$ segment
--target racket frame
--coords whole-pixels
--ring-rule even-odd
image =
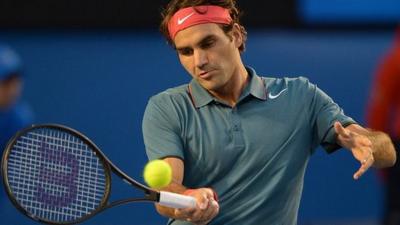
[[[112,163],[98,147],[87,137],[78,131],[66,126],[58,124],[34,124],[17,132],[8,142],[4,150],[1,162],[1,170],[3,185],[9,198],[15,207],[25,215],[32,219],[43,223],[52,224],[63,224],[61,225],[76,224],[82,222],[90,218],[104,210],[115,206],[132,202],[144,201],[149,202],[158,202],[160,199],[160,192],[152,189],[134,180]],[[8,158],[14,145],[18,139],[20,137],[36,129],[42,129],[44,128],[55,129],[67,132],[85,142],[96,155],[103,166],[106,180],[106,184],[103,197],[97,208],[90,213],[75,220],[66,222],[56,222],[37,217],[38,216],[33,215],[19,203],[12,192],[8,179]],[[127,198],[114,201],[110,203],[109,198],[111,191],[111,171],[127,183],[132,186],[136,187],[144,192],[144,197],[140,198]]]

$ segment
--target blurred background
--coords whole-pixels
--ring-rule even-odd
[[[126,0],[0,0],[0,43],[10,45],[22,58],[24,87],[20,101],[28,103],[32,109],[35,123],[60,123],[79,130],[93,140],[117,166],[139,181],[143,181],[141,172],[147,160],[144,149],[141,131],[141,121],[145,106],[151,96],[167,88],[188,82],[190,78],[181,67],[173,50],[168,46],[158,30],[161,8],[169,1],[163,0],[140,1]],[[285,77],[306,76],[326,92],[344,109],[346,114],[365,126],[365,115],[374,74],[381,59],[392,46],[396,26],[400,21],[400,0],[278,0],[250,1],[238,0],[238,4],[243,10],[242,22],[248,31],[247,49],[243,56],[245,64],[254,67],[259,74],[264,76]],[[377,171],[371,170],[358,182],[351,178],[359,165],[348,152],[342,150],[330,155],[319,149],[311,159],[306,174],[304,190],[299,216],[299,225],[379,225],[383,212],[384,183]],[[166,220],[157,214],[152,204],[141,203],[121,206],[110,209],[82,224],[111,225],[146,224],[165,224]],[[37,224],[13,209],[2,189],[0,198],[1,224],[14,225]],[[118,184],[113,189],[114,197],[136,194],[124,184]]]

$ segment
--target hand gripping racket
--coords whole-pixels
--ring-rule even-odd
[[[9,142],[3,154],[1,171],[3,176],[3,183],[10,199],[19,210],[32,219],[49,224],[73,224],[81,222],[108,208],[129,202],[146,201],[157,202],[162,205],[175,208],[194,207],[196,203],[194,198],[173,193],[153,190],[139,183],[121,171],[101,152],[97,146],[81,133],[65,126],[54,124],[45,124],[41,125],[33,125],[17,133]],[[109,203],[109,199],[111,187],[111,171],[129,184],[143,192],[143,196],[139,198],[127,198]]]

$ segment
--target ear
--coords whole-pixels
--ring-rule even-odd
[[[241,33],[240,25],[236,23],[233,25],[232,34],[233,40],[235,44],[236,47],[238,48],[242,45],[243,41],[242,31]]]

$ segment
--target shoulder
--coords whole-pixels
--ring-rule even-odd
[[[189,110],[193,107],[193,104],[189,94],[188,93],[188,84],[168,89],[159,93],[155,95],[150,98],[146,107],[145,113],[146,115],[151,114],[162,115],[177,118],[181,118],[184,114],[185,116]]]
[[[291,92],[296,91],[296,92],[301,91],[309,90],[311,88],[312,90],[315,86],[314,84],[310,82],[308,78],[303,76],[300,76],[296,77],[284,77],[280,78],[268,77],[261,77],[264,81],[265,85],[267,91],[274,91],[286,89]]]
[[[272,77],[264,76],[265,77],[260,77],[266,82],[264,83],[272,85],[287,84],[295,84],[295,85],[311,83],[310,82],[308,78],[303,76],[291,77],[279,77],[281,78],[276,77]]]
[[[160,104],[162,105],[167,104],[170,102],[178,102],[183,101],[187,98],[188,94],[188,84],[184,84],[173,88],[170,88],[155,95],[150,98],[149,102],[153,103],[154,104]]]

